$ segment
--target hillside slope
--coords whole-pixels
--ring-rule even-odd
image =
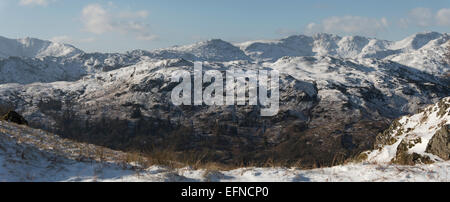
[[[0,181],[79,181],[88,180],[93,181],[97,178],[107,178],[111,179],[125,175],[132,175],[136,173],[137,165],[132,154],[128,154],[93,145],[80,143],[61,138],[58,136],[44,131],[30,128],[26,126],[0,121]]]
[[[363,153],[369,162],[384,163],[392,162],[394,163],[411,165],[421,163],[429,163],[446,161],[450,160],[450,97],[442,99],[439,103],[427,107],[417,114],[403,117],[395,121],[390,128],[378,136],[375,145],[376,150]]]
[[[436,163],[432,165],[406,166],[375,164],[352,164],[334,167],[309,170],[302,170],[294,168],[243,168],[227,171],[204,169],[196,170],[188,167],[182,168],[170,168],[154,165],[144,167],[140,163],[144,160],[138,160],[134,155],[107,149],[101,147],[74,142],[43,131],[0,121],[0,182],[46,182],[69,181],[75,182],[79,181],[90,182],[97,181],[134,182],[140,181],[145,182],[192,182],[203,181],[207,182],[216,181],[261,182],[303,182],[360,181],[439,181],[446,182],[450,181],[449,162]]]

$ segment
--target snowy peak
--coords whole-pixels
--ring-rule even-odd
[[[187,60],[196,61],[203,61],[224,62],[240,60],[250,60],[250,58],[239,48],[228,42],[224,41],[220,39],[215,39],[197,43],[192,45],[182,46],[178,46],[170,48],[165,49],[161,49],[153,51],[137,51],[137,53],[153,58],[162,59],[176,59],[182,58]],[[136,51],[132,52],[136,53]]]
[[[394,45],[390,48],[394,49],[417,50],[423,47],[433,40],[444,37],[444,35],[440,33],[434,32],[424,32],[422,33],[418,33],[404,39],[400,41],[394,43]]]
[[[320,33],[312,36],[300,35],[291,36],[280,40],[253,41],[237,44],[249,57],[256,61],[261,61],[274,62],[286,56],[329,56],[347,59],[353,59],[370,58],[382,60],[389,60],[433,74],[437,75],[441,75],[448,71],[449,66],[443,62],[443,56],[446,50],[445,45],[450,38],[448,33],[427,32],[416,34],[396,42],[360,36],[348,36],[342,37],[331,34]]]
[[[0,36],[0,58],[15,57],[19,57],[40,58],[49,56],[54,57],[71,57],[84,52],[70,45],[58,43],[37,39],[32,38],[14,39],[10,39]]]
[[[438,75],[443,75],[450,70],[450,66],[444,62],[444,55],[447,50],[446,45],[450,38],[450,35],[447,33],[442,34],[434,32],[427,32],[425,33],[419,33],[409,37],[403,40],[393,43],[388,49],[390,52],[389,56],[385,58],[417,69]]]
[[[252,41],[237,44],[233,44],[219,39],[215,39],[184,46],[179,46],[151,51],[137,50],[122,54],[84,53],[80,50],[72,46],[48,41],[30,38],[18,39],[11,39],[0,37],[0,58],[7,58],[11,56],[20,57],[20,59],[28,61],[23,71],[15,71],[21,67],[14,66],[11,61],[4,60],[0,63],[0,67],[10,64],[8,68],[17,76],[13,76],[3,70],[4,78],[0,78],[0,83],[10,82],[27,83],[33,81],[58,81],[78,78],[82,75],[103,71],[108,71],[132,65],[144,60],[183,59],[189,61],[227,62],[243,60],[253,62],[275,62],[284,57],[308,57],[312,56],[340,58],[344,60],[351,59],[358,63],[367,58],[385,61],[390,61],[438,76],[444,75],[450,69],[449,65],[443,63],[443,56],[446,50],[445,43],[450,39],[450,35],[446,33],[426,32],[428,33],[419,33],[397,42],[382,40],[360,36],[339,36],[332,34],[319,33],[311,36],[297,35],[278,40]],[[61,72],[56,74],[50,73],[48,78],[40,78],[41,76],[26,81],[14,81],[28,71],[34,76],[35,66],[40,66],[44,72]],[[48,56],[57,58],[42,59]],[[54,75],[59,75],[56,80]]]
[[[417,50],[423,47],[434,40],[440,39],[437,45],[441,45],[446,42],[449,38],[448,34],[443,34],[435,32],[426,32],[424,33],[419,33],[397,42],[393,42],[360,36],[348,36],[342,37],[332,34],[320,33],[312,36],[298,35],[288,37],[280,40],[270,41],[257,41],[241,43],[240,46],[246,53],[252,56],[260,56],[260,59],[271,59],[272,61],[280,58],[280,55],[287,56],[303,56],[320,55],[318,56],[328,55],[337,56],[346,58],[363,57],[383,58],[387,56],[402,52]],[[287,54],[269,55],[270,52],[277,54],[274,50],[284,50],[284,52],[290,51],[291,54]],[[390,54],[386,54],[386,52],[390,52]],[[400,50],[397,52],[394,50]]]
[[[189,52],[199,58],[203,60],[216,61],[223,61],[244,60],[248,60],[249,58],[244,52],[237,47],[228,42],[224,41],[220,39],[212,39],[214,40],[209,40],[205,42],[201,42],[191,46],[180,47],[179,50]]]
[[[356,56],[361,53],[362,53],[365,47],[368,46],[371,41],[370,39],[364,37],[358,36],[346,36],[348,37],[344,37],[337,43],[338,48],[337,52],[340,53],[346,53],[346,54],[342,56],[346,57]]]
[[[296,36],[292,36],[278,41],[254,41],[238,44],[242,50],[254,60],[271,61],[275,61],[280,58],[286,56],[314,56],[313,47],[314,41],[312,37],[301,35]]]
[[[360,36],[351,36],[341,37],[333,34],[319,33],[312,36],[298,35],[291,36],[280,40],[270,41],[261,41],[247,42],[239,44],[241,48],[251,57],[256,60],[271,61],[275,61],[284,56],[335,56],[345,58],[352,58],[361,57],[373,51],[386,49],[386,42]]]

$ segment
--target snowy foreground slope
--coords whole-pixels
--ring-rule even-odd
[[[182,181],[188,182],[205,181],[276,182],[310,182],[317,181],[321,182],[344,181],[435,181],[450,182],[450,161],[440,162],[429,165],[403,166],[391,164],[363,163],[350,164],[328,168],[305,170],[293,168],[243,168],[227,171],[221,171],[201,169],[195,170],[187,167],[177,169],[158,166],[143,167],[139,164],[146,159],[138,159],[134,155],[111,150],[97,146],[78,143],[60,138],[55,135],[39,130],[0,121],[0,181],[83,181],[87,182],[98,181],[114,181],[118,182],[137,181],[165,182]]]
[[[450,97],[442,99],[438,104],[429,106],[424,109],[420,113],[409,116],[405,116],[395,121],[388,130],[378,136],[375,145],[376,150],[364,153],[369,162],[383,163],[394,162],[394,163],[407,164],[441,162],[450,159]]]

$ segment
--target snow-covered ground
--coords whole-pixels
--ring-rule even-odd
[[[246,182],[318,182],[351,181],[375,182],[382,181],[433,181],[446,182],[450,181],[450,161],[436,163],[429,165],[403,166],[388,164],[364,163],[350,164],[328,168],[305,170],[294,168],[243,168],[227,171],[221,171],[202,169],[197,170],[190,168],[170,168],[159,166],[151,166],[147,168],[142,168],[132,161],[128,154],[90,145],[69,141],[43,131],[0,121],[0,181],[81,181],[85,182],[100,181],[131,182],[172,182],[176,181],[189,182],[203,182],[216,181],[225,182],[229,181]]]
[[[433,161],[443,161],[442,157],[448,159],[448,147],[447,149],[447,153],[445,153],[445,146],[440,146],[443,148],[434,149],[430,145],[430,143],[436,135],[438,131],[448,129],[446,128],[450,123],[450,97],[442,99],[438,104],[431,105],[420,112],[416,114],[408,116],[404,116],[394,123],[390,130],[382,138],[389,142],[388,144],[384,143],[377,146],[376,150],[367,152],[368,162],[384,163],[398,160],[401,151],[399,152],[402,144],[407,146],[405,153],[408,154],[416,154],[427,157]],[[439,153],[442,153],[441,157],[432,154],[433,149],[435,152],[439,149]],[[443,141],[442,145],[446,145]],[[447,142],[447,148],[448,146],[448,140]]]
[[[228,171],[220,171],[194,170],[186,168],[175,170],[168,170],[157,166],[152,167],[138,175],[124,175],[116,178],[108,179],[100,179],[106,181],[191,181],[250,182],[390,182],[396,182],[400,181],[413,182],[435,181],[446,182],[450,182],[450,162],[437,163],[432,165],[408,166],[403,166],[383,164],[351,164],[329,168],[324,168],[309,170],[304,170],[293,168],[244,168]]]

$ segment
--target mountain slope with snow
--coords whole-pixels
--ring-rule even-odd
[[[450,160],[450,97],[442,99],[439,103],[427,107],[417,114],[403,117],[395,121],[390,128],[378,136],[375,145],[376,150],[364,153],[363,154],[369,162],[384,163],[392,162],[402,164],[430,163],[446,161]]]
[[[252,60],[244,52],[237,47],[228,42],[218,39],[207,40],[209,41],[200,42],[195,44],[183,46],[179,46],[151,51],[133,51],[130,53],[139,53],[152,58],[161,59],[177,59],[182,58],[187,60],[196,61],[224,62],[240,60]]]
[[[0,60],[0,105],[15,109],[27,119],[33,127],[44,129],[74,140],[106,146],[114,149],[147,151],[175,149],[179,158],[205,150],[207,160],[238,165],[244,159],[258,163],[274,158],[283,164],[291,165],[300,162],[306,167],[333,165],[337,155],[344,160],[372,148],[377,134],[386,129],[392,120],[411,113],[450,95],[450,79],[442,76],[450,67],[440,62],[443,52],[444,42],[448,41],[448,34],[432,33],[420,33],[399,42],[392,42],[356,36],[344,37],[327,34],[319,34],[312,36],[293,36],[277,41],[249,42],[235,45],[221,40],[212,40],[191,45],[150,51],[137,50],[125,53],[83,53],[70,57],[11,57]],[[275,117],[261,118],[260,113],[262,106],[175,106],[171,101],[171,92],[177,83],[171,82],[171,74],[178,70],[193,71],[193,61],[204,61],[204,70],[217,70],[221,72],[234,68],[248,70],[271,69],[280,71],[280,111]]]
[[[32,38],[14,39],[10,39],[0,36],[0,58],[14,57],[18,57],[39,58],[50,56],[51,57],[71,57],[80,54],[84,52],[70,45],[58,43]]]
[[[125,175],[132,175],[136,173],[133,165],[128,160],[132,155],[92,145],[75,142],[65,139],[63,139],[56,135],[40,130],[28,128],[28,127],[2,121],[0,121],[0,182],[21,182],[42,181],[46,182],[50,181],[81,181],[85,180],[94,181],[98,178],[106,178],[111,179]]]
[[[351,164],[333,167],[308,170],[303,170],[295,168],[243,168],[226,171],[219,170],[183,168],[171,168],[153,165],[143,166],[144,159],[139,160],[135,155],[111,150],[97,146],[74,142],[43,131],[0,121],[0,182],[59,182],[63,181],[78,182],[93,182],[97,181],[118,182],[211,182],[219,181],[224,182],[228,181],[243,182],[331,182],[335,181],[364,182],[399,181],[424,182],[430,181],[439,182],[449,182],[449,161],[429,165],[405,166],[378,164]]]
[[[450,37],[447,33],[442,34],[433,32],[426,33],[419,33],[400,41],[394,42],[358,36],[347,36],[343,37],[329,34],[317,34],[313,36],[298,35],[279,40],[267,41],[251,41],[233,45],[220,39],[216,39],[185,46],[180,46],[150,51],[138,50],[128,52],[123,54],[117,53],[86,53],[69,45],[29,38],[14,40],[0,37],[0,83],[20,83],[25,84],[37,82],[71,81],[80,79],[81,77],[133,65],[144,60],[183,59],[193,61],[225,62],[238,61],[246,61],[257,64],[264,62],[274,63],[285,56],[298,57],[308,57],[312,56],[327,57],[332,57],[342,60],[354,60],[355,64],[370,58],[377,63],[386,63],[390,61],[438,76],[444,75],[450,71],[449,65],[442,62],[446,44]]]
[[[256,157],[261,159],[280,154],[277,158],[287,161],[291,158],[302,159],[305,165],[312,165],[318,158],[330,163],[337,151],[348,158],[355,152],[367,150],[372,146],[372,138],[385,127],[385,122],[415,111],[425,105],[433,103],[450,94],[446,80],[396,63],[367,59],[359,61],[330,57],[285,57],[274,63],[267,64],[266,68],[280,70],[280,110],[276,116],[263,119],[259,116],[261,106],[205,106],[197,107],[175,106],[171,101],[171,91],[177,84],[171,82],[172,72],[179,70],[193,71],[193,62],[182,59],[157,60],[148,58],[134,65],[105,72],[101,71],[91,75],[84,76],[81,80],[43,83],[35,83],[23,85],[11,83],[0,85],[0,104],[11,105],[27,119],[33,127],[45,129],[80,141],[93,143],[126,150],[147,147],[139,142],[151,142],[162,148],[168,144],[176,144],[178,149],[185,152],[189,151],[194,152],[201,148],[211,149],[217,161],[236,163],[243,151],[255,152]],[[205,62],[204,71],[214,69],[223,72],[231,68],[255,69],[254,63],[246,61],[234,61],[232,62]],[[188,137],[170,141],[181,129]],[[292,147],[299,153],[294,157],[282,154]],[[211,141],[216,143],[205,146],[203,141]],[[320,152],[320,156],[309,155]]]
[[[330,34],[317,34],[312,36],[298,35],[279,40],[269,41],[256,41],[237,44],[242,50],[254,60],[263,61],[275,61],[285,56],[330,56],[355,59],[362,58],[384,59],[393,61],[433,74],[441,74],[442,72],[449,71],[449,66],[444,64],[442,60],[445,49],[445,44],[450,38],[449,33],[424,32],[426,33],[420,33],[410,36],[403,40],[396,42],[358,36],[350,36],[342,37]]]
[[[82,53],[71,57],[46,57],[38,58],[16,57],[0,58],[0,84],[9,83],[14,83],[27,84],[39,82],[44,83],[59,81],[76,81],[80,79],[84,76],[91,75],[101,72],[105,72],[136,64],[142,60],[148,59],[148,56],[144,56],[140,54],[136,53],[121,54],[117,53]]]

